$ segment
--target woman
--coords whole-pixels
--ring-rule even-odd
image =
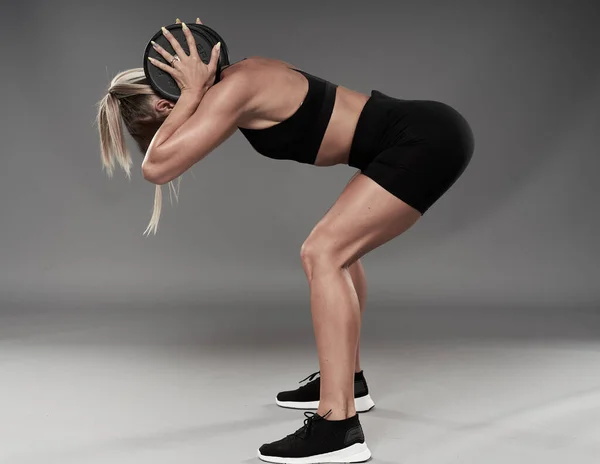
[[[213,50],[208,66],[197,55],[194,39],[186,25],[181,24],[191,52],[188,57],[174,37],[163,27],[163,33],[175,50],[175,57],[159,46],[154,46],[166,63],[151,59],[152,64],[170,74],[181,88],[181,97],[175,104],[153,93],[140,69],[123,72],[113,79],[108,95],[101,101],[98,116],[103,164],[110,175],[116,161],[130,174],[131,162],[120,127],[121,119],[145,155],[142,165],[143,177],[158,186],[154,214],[149,228],[156,230],[160,208],[160,185],[173,181],[239,129],[256,151],[270,158],[292,160],[317,166],[345,164],[359,169],[331,208],[312,230],[301,248],[301,259],[310,287],[310,301],[321,375],[309,376],[310,383],[295,391],[279,393],[276,402],[281,406],[318,409],[316,413],[305,413],[304,426],[281,440],[261,446],[258,457],[268,462],[303,463],[328,462],[361,462],[371,457],[357,414],[373,407],[359,361],[359,334],[367,287],[360,257],[408,230],[454,183],[469,163],[473,150],[473,137],[467,121],[451,107],[438,102],[402,100],[389,97],[375,90],[368,96],[315,77],[282,61],[258,57],[247,58],[223,69],[220,81],[214,85],[219,43]]]

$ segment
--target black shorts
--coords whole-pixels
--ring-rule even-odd
[[[473,134],[467,121],[455,110],[446,104],[434,101],[412,100],[402,100],[387,96],[374,89],[358,120],[349,156],[349,166],[357,168],[385,189],[423,214],[451,187],[464,171],[471,159],[474,148]]]

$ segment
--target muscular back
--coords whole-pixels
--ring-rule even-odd
[[[252,129],[265,129],[278,123],[292,116],[301,105],[308,90],[308,83],[304,77],[298,73],[290,70],[293,65],[279,60],[260,57],[250,57],[229,67],[222,72],[222,79],[224,83],[230,75],[244,75],[244,80],[251,89],[251,99],[247,106],[248,110],[239,123],[240,127]]]
[[[261,57],[251,57],[234,64],[222,71],[222,83],[227,82],[228,77],[236,76],[236,80],[248,86],[250,96],[244,112],[238,120],[239,127],[251,129],[265,129],[275,125],[291,117],[300,107],[308,91],[309,83],[303,75],[291,69],[295,66],[283,61]],[[366,95],[338,86],[334,109],[315,164],[322,166],[346,163],[357,121],[361,111],[368,98]]]

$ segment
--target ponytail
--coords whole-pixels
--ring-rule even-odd
[[[126,145],[125,137],[123,131],[118,99],[110,92],[99,102],[98,120],[98,124],[100,139],[101,157],[103,168],[107,173],[108,177],[112,178],[114,172],[115,162],[124,170],[128,178],[131,179],[131,168],[133,163],[129,152]]]
[[[116,163],[125,171],[127,178],[131,180],[131,169],[133,162],[127,146],[123,129],[123,124],[137,143],[142,153],[146,152],[149,142],[162,122],[154,110],[152,103],[152,97],[155,93],[148,83],[142,68],[136,68],[119,73],[111,82],[107,95],[98,102],[97,122],[100,139],[101,163],[109,178],[113,176]],[[148,235],[153,232],[156,236],[162,208],[162,191],[160,185],[156,185],[152,217],[143,235]],[[173,192],[178,201],[181,178],[179,178],[176,190],[173,181],[169,182],[169,193]]]

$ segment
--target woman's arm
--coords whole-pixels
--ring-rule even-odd
[[[198,93],[194,93],[188,92],[182,93],[171,111],[154,136],[148,148],[146,157],[151,150],[154,150],[164,143],[177,129],[191,117],[198,107],[208,89]]]
[[[202,98],[194,112],[192,108],[195,102],[193,97],[183,101],[179,100],[167,119],[171,118],[181,103],[180,109],[170,126],[160,134],[160,128],[149,147],[142,165],[143,176],[147,180],[160,186],[178,177],[197,162],[201,160],[233,134],[237,129],[239,119],[246,111],[251,97],[249,87],[242,76],[233,74],[209,89]]]

